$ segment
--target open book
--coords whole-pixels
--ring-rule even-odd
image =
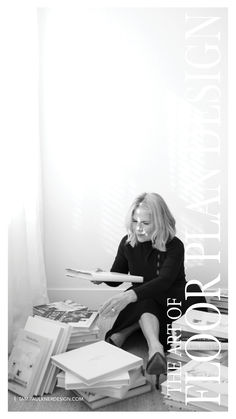
[[[109,282],[132,282],[141,283],[143,282],[143,278],[142,276],[138,276],[127,274],[105,271],[98,271],[100,272],[92,271],[80,270],[68,268],[66,268],[66,276],[81,279],[87,279],[92,281]]]

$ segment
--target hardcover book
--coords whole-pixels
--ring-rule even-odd
[[[132,282],[141,283],[143,282],[143,278],[144,277],[127,274],[112,272],[107,272],[101,271],[101,272],[81,270],[66,268],[66,276],[71,277],[82,279],[85,279],[93,281],[108,282]]]
[[[103,387],[114,386],[129,385],[130,383],[130,373],[132,372],[126,371],[119,373],[109,378],[109,377],[101,381],[96,383],[96,387]],[[64,387],[69,390],[70,389],[81,389],[90,388],[90,386],[86,384],[76,376],[70,373],[66,372],[65,373],[65,385]]]
[[[41,389],[40,390],[40,394],[42,395],[45,393],[52,393],[54,388],[56,384],[57,379],[56,377],[58,370],[58,368],[50,362],[48,366],[48,373]],[[60,353],[66,351],[68,348],[69,343],[71,335],[72,328],[73,327],[68,324],[64,323],[59,322],[61,321],[56,321],[56,323],[60,328],[62,333],[61,334],[61,338],[55,353]],[[37,319],[42,322],[43,321],[50,322],[52,327],[54,323],[55,325],[55,320],[52,320],[48,318],[42,318],[38,316],[33,317]]]
[[[52,362],[64,371],[70,372],[78,377],[87,384],[94,384],[108,377],[116,374],[120,372],[127,371],[143,365],[143,359],[139,357],[112,345],[104,341],[100,341],[59,355],[52,356]]]
[[[182,402],[190,406],[200,407],[208,411],[223,411],[227,410],[228,404],[228,368],[218,362],[213,362],[190,361],[190,362],[181,367],[181,372],[178,383],[168,379],[161,384],[162,394],[171,399]]]
[[[179,328],[183,331],[187,331],[195,334],[199,333],[206,334],[210,334],[216,337],[223,338],[228,338],[228,316],[224,314],[220,314],[209,312],[202,311],[198,310],[190,310],[178,319],[172,323],[172,328]]]
[[[75,327],[83,329],[88,328],[92,325],[98,314],[98,312],[93,310],[89,310],[86,306],[73,302],[70,300],[65,300],[65,301],[46,304],[44,305],[34,306],[33,310],[33,314],[36,315],[51,319],[52,320],[57,320],[63,323],[69,323]]]
[[[37,314],[47,318],[47,314],[50,314],[51,311],[57,311],[60,313],[64,313],[72,311],[86,310],[88,308],[87,307],[81,304],[74,302],[71,300],[66,300],[62,301],[58,301],[46,304],[34,306],[33,309],[33,314]],[[60,319],[61,318],[57,319],[60,320]]]
[[[89,390],[91,386],[86,384],[76,376],[68,372],[63,371],[59,371],[61,372],[57,374],[57,386],[64,388],[68,390],[75,389],[85,389]],[[101,381],[96,383],[96,387],[102,387],[113,386],[113,387],[130,384],[130,376],[128,371],[122,373],[120,373],[107,379]]]
[[[54,378],[54,384],[55,386],[56,379],[52,375],[56,375],[56,371],[55,367],[51,364],[51,356],[58,353],[63,350],[66,350],[64,345],[66,341],[65,332],[65,327],[67,328],[70,326],[66,325],[62,326],[60,322],[50,321],[43,318],[37,316],[33,317],[29,316],[24,329],[31,332],[35,332],[39,335],[47,338],[51,340],[51,345],[46,359],[41,369],[34,395],[42,395],[46,390],[46,386],[50,387],[51,381]]]
[[[121,400],[119,399],[112,397],[106,397],[99,395],[95,395],[91,393],[91,397],[88,397],[90,394],[87,395],[86,392],[79,392],[76,390],[73,391],[78,395],[83,397],[83,401],[93,410],[112,404]],[[152,387],[151,383],[147,382],[145,384],[135,388],[131,388],[125,395],[122,399],[123,400],[125,400],[135,396],[141,395],[151,391]]]
[[[118,399],[123,399],[126,394],[127,394],[129,390],[143,385],[146,384],[147,380],[144,376],[139,376],[132,385],[125,385],[114,387],[109,386],[107,387],[98,387],[100,388],[95,387],[91,387],[88,392],[91,392],[95,394],[107,397],[110,397]],[[79,390],[81,391],[85,390],[83,389],[84,390]]]
[[[51,340],[30,331],[21,329],[19,332],[13,347],[8,363],[8,389],[23,397],[32,397],[34,393],[36,385],[38,381],[41,369],[42,368],[48,353],[51,344]]]

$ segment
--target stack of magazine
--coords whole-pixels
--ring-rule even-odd
[[[33,314],[56,321],[69,324],[72,326],[72,331],[70,340],[68,344],[67,350],[74,349],[87,344],[95,342],[99,340],[99,329],[96,323],[98,312],[93,310],[89,310],[86,306],[79,304],[70,300],[67,300],[36,306],[33,307]]]
[[[220,315],[220,321],[218,325],[219,315],[215,313],[196,310],[192,310],[188,313],[187,313],[172,323],[172,341],[170,350],[168,351],[167,360],[172,363],[179,362],[185,364],[195,357],[201,357],[213,355],[215,359],[222,363],[227,363],[228,357],[228,316],[223,314]]]
[[[222,314],[228,314],[228,290],[226,289],[221,289],[220,296],[220,298],[219,298],[215,296],[210,297],[209,300],[210,303],[217,307]]]
[[[93,344],[61,354],[52,357],[52,362],[63,371],[58,374],[58,386],[69,390],[73,390],[92,410],[113,403],[122,399],[125,399],[151,391],[151,385],[146,379],[143,372],[143,359],[124,350],[116,347],[104,341],[100,341]]]
[[[192,360],[181,368],[178,375],[178,380],[168,379],[161,384],[161,391],[164,396],[164,403],[172,410],[201,411],[228,411],[228,367],[216,362],[202,361],[198,361]]]
[[[164,396],[164,402],[171,410],[202,411],[223,411],[227,410],[228,404],[227,398],[228,390],[227,386],[228,382],[228,316],[224,314],[194,310],[189,310],[181,317],[172,323],[172,343],[167,358],[167,379],[162,385],[161,389]]]
[[[8,363],[8,388],[13,392],[23,397],[41,396],[45,393],[52,393],[56,384],[58,369],[51,363],[51,356],[58,354],[67,350],[68,344],[70,339],[72,327],[68,324],[57,322],[50,319],[37,316],[33,317],[29,316],[25,325],[25,328],[20,330],[14,343],[13,348]]]

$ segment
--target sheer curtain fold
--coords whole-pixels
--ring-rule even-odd
[[[38,75],[38,44],[37,9],[33,7],[27,10],[19,9],[11,14],[9,32],[10,50],[9,67],[12,71],[9,78],[9,94],[13,100],[6,104],[10,109],[12,123],[9,127],[10,139],[9,147],[10,161],[8,177],[9,207],[8,278],[9,338],[9,352],[19,329],[24,327],[28,315],[32,314],[32,307],[36,304],[42,304],[48,302],[43,247],[42,222],[42,197],[40,145],[38,116],[39,112]]]

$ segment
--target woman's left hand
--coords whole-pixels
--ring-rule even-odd
[[[121,311],[129,304],[133,302],[137,301],[137,297],[136,293],[132,290],[128,290],[123,293],[121,293],[111,298],[105,302],[99,311],[100,315],[105,317],[118,315],[120,311]]]

